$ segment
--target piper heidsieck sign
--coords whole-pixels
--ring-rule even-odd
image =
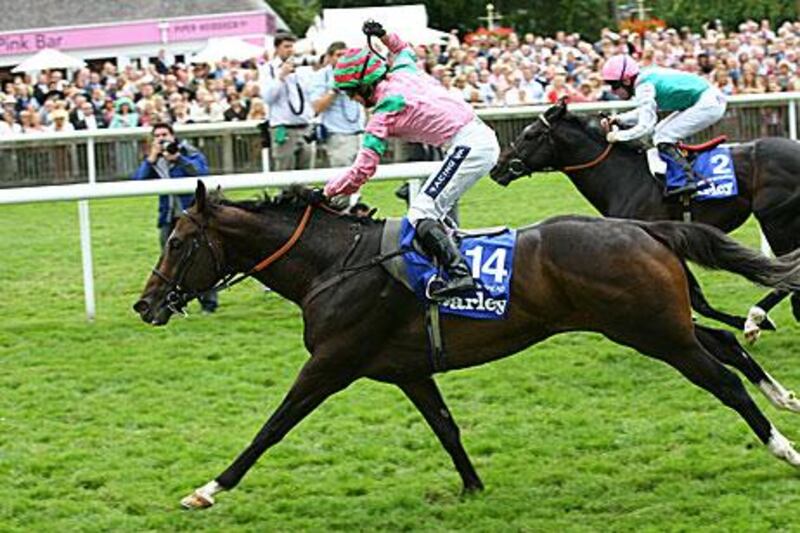
[[[150,20],[137,22],[61,28],[0,33],[0,55],[22,55],[36,52],[44,48],[54,48],[62,50],[104,48],[120,46],[163,42],[161,24],[167,23],[165,44],[173,42],[203,40],[212,37],[275,34],[276,22],[274,15],[260,11],[255,12],[209,16],[203,16],[162,20]]]

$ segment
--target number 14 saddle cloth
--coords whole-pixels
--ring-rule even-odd
[[[453,315],[475,319],[489,319],[498,320],[506,317],[511,296],[510,292],[516,236],[516,230],[505,228],[455,232],[461,253],[470,267],[478,288],[474,293],[450,298],[438,304],[441,314]],[[428,284],[437,276],[445,276],[443,270],[430,259],[415,242],[415,229],[407,219],[386,219],[380,252],[386,253],[399,248],[403,254],[384,263],[385,270],[415,293],[421,302],[431,304],[426,296]]]

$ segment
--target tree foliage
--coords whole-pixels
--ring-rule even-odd
[[[318,0],[266,0],[266,2],[287,24],[294,33],[298,35],[304,35],[313,22],[315,17],[320,13],[321,6]]]
[[[747,19],[759,20],[764,18],[770,19],[775,25],[788,19],[793,21],[797,16],[797,3],[793,0],[660,0],[656,2],[649,2],[653,7],[653,14],[667,21],[669,25],[674,27],[687,26],[697,30],[705,23],[714,19],[720,19],[728,30],[736,29],[739,23]]]
[[[614,10],[623,13],[623,7],[635,5],[635,0],[493,0],[493,4],[503,17],[499,24],[512,27],[520,33],[531,32],[550,35],[558,31],[578,32],[589,38],[596,38],[604,26],[614,27]],[[674,27],[689,26],[696,30],[709,20],[720,18],[728,29],[732,29],[743,20],[767,18],[778,24],[787,19],[796,19],[798,14],[796,0],[646,0],[645,4],[652,9],[649,14],[666,20],[669,25]],[[479,18],[486,15],[486,2],[470,0],[429,0],[425,2],[431,26],[442,30],[459,29],[462,33],[486,24]],[[361,0],[274,0],[269,3],[283,16],[295,31],[304,31],[320,8],[337,8],[420,3],[420,0],[399,1]]]

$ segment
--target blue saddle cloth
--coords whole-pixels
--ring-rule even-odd
[[[717,146],[709,150],[698,153],[692,162],[695,175],[699,181],[705,182],[693,197],[694,201],[702,201],[714,199],[722,199],[736,196],[738,192],[738,185],[731,155],[730,148],[725,146]],[[667,163],[666,184],[668,190],[683,186],[686,182],[686,176],[682,168],[676,162],[666,155],[659,152],[660,157]]]
[[[516,230],[507,229],[502,232],[490,235],[469,236],[462,239],[459,246],[462,254],[472,270],[473,278],[477,280],[478,289],[475,293],[451,298],[438,304],[441,313],[476,319],[502,319],[506,317],[510,300],[510,284],[512,276],[513,260],[516,241]],[[415,229],[405,217],[402,222],[399,240],[400,248],[406,250],[403,256],[409,282],[420,300],[427,303],[426,290],[428,285],[435,276],[443,276],[443,272],[428,259],[413,248]]]

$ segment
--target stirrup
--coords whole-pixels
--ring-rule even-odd
[[[455,296],[459,296],[473,293],[477,290],[477,286],[471,276],[467,276],[448,280],[445,280],[438,276],[434,276],[429,281],[426,287],[425,295],[428,300],[440,302]]]
[[[699,189],[697,182],[688,182],[688,183],[680,187],[673,189],[669,189],[665,191],[664,196],[666,198],[672,198],[682,196],[686,194],[694,195]]]

